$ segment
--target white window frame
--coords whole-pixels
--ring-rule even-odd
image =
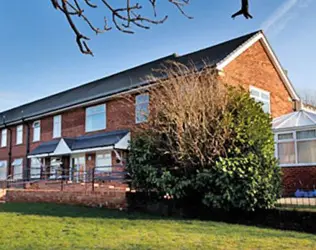
[[[38,121],[34,121],[33,124],[33,142],[37,142],[41,140],[41,122],[39,119]],[[35,127],[37,123],[38,124],[40,125],[37,127]],[[35,129],[38,129],[38,131],[37,133]]]
[[[61,115],[57,115],[53,117],[53,138],[60,138],[62,134],[62,117]]]
[[[85,111],[85,132],[91,132],[98,131],[106,129],[107,123],[107,119],[106,104],[99,104],[101,105],[90,106],[92,107],[87,107]],[[104,122],[104,126],[101,127],[96,129],[89,129],[88,126],[88,118],[92,116],[93,115],[103,114],[104,113]],[[99,107],[104,107],[104,112],[102,111],[103,112],[97,112],[89,115],[88,112],[90,110],[94,108],[98,108]]]
[[[139,107],[140,105],[147,104],[148,112],[149,115],[149,106],[150,100],[149,93],[141,93],[143,94],[139,94],[135,96],[135,123],[138,124],[143,123],[148,121],[148,117],[143,116],[145,115],[139,114],[138,106]],[[142,102],[138,101],[139,96],[140,97],[144,97],[142,96],[148,96],[148,101],[144,102]],[[144,118],[142,119],[137,119],[139,118],[138,115],[140,115]]]
[[[23,144],[23,133],[24,131],[23,132],[23,128],[24,130],[23,125],[18,125],[16,128],[16,145],[17,145]]]
[[[1,134],[1,147],[7,147],[7,129],[2,129]]]
[[[0,180],[6,180],[8,176],[7,177],[8,173],[8,168],[7,161],[6,160],[2,160],[1,162],[0,160],[0,168],[4,168],[5,170],[4,169],[5,173],[5,177],[3,178],[2,179],[0,175]]]
[[[14,167],[13,174],[13,180],[16,180],[23,179],[23,158],[18,158],[20,159],[15,159],[12,163],[13,169]],[[20,178],[18,175],[17,177],[16,170],[17,167],[21,167],[21,171]]]
[[[279,164],[280,167],[292,167],[311,166],[316,166],[316,162],[308,163],[299,163],[298,158],[298,142],[311,141],[316,141],[316,137],[314,138],[301,139],[297,139],[297,133],[300,132],[308,131],[312,130],[316,130],[316,128],[310,128],[308,129],[296,130],[288,131],[284,131],[275,133],[274,137],[275,139],[275,156],[278,160],[279,157],[278,152],[278,145],[279,143],[294,142],[295,148],[295,163],[285,164]],[[293,139],[289,139],[281,140],[278,139],[278,136],[284,134],[293,134]]]
[[[250,97],[257,101],[258,102],[265,103],[269,103],[269,108],[268,113],[271,114],[271,96],[270,92],[267,91],[253,86],[250,86],[249,91],[250,89]],[[260,97],[252,95],[251,92],[252,90],[255,91],[259,92]],[[262,94],[269,96],[269,102],[268,100],[261,97],[261,93]]]
[[[96,172],[107,173],[111,173],[112,171],[112,152],[110,151],[103,151],[96,153],[95,163],[96,171]],[[100,155],[104,156],[105,155],[110,155],[110,165],[104,166],[98,166],[97,160],[98,162],[98,156],[100,156]],[[103,171],[99,169],[102,169],[103,167]],[[108,169],[106,170],[104,172],[104,169]]]
[[[40,179],[41,175],[42,166],[41,159],[39,158],[31,158],[31,162],[30,177],[32,179]]]

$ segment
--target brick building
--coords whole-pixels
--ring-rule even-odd
[[[41,172],[44,168],[49,178],[57,178],[57,169],[61,168],[71,173],[72,170],[84,172],[95,167],[101,172],[109,173],[115,170],[116,166],[124,164],[125,153],[127,149],[131,131],[140,123],[146,122],[146,113],[148,109],[150,94],[136,94],[140,88],[148,88],[152,82],[146,81],[146,75],[157,74],[153,69],[158,69],[165,62],[171,60],[186,64],[192,62],[198,67],[207,64],[217,69],[220,76],[229,79],[229,83],[242,86],[250,91],[252,97],[264,104],[263,109],[274,117],[280,116],[296,111],[298,107],[299,98],[263,33],[259,31],[195,52],[180,56],[174,54],[95,81],[0,113],[0,127],[1,131],[0,144],[0,179],[14,178],[12,179],[27,178],[34,179],[43,177]],[[69,174],[70,179],[79,181],[86,178],[85,174],[74,177]],[[129,94],[132,102],[126,100],[121,94]]]

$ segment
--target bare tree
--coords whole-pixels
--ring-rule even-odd
[[[69,25],[75,34],[76,38],[76,42],[82,54],[94,55],[87,43],[90,39],[90,38],[79,30],[78,25],[75,20],[81,21],[87,24],[90,29],[97,34],[111,30],[112,26],[122,32],[131,34],[134,33],[133,28],[136,27],[145,29],[149,29],[151,25],[164,23],[169,16],[165,15],[159,18],[157,14],[157,0],[144,0],[142,4],[136,1],[130,0],[120,1],[125,4],[119,4],[111,2],[111,0],[92,0],[96,2],[89,0],[50,0],[56,10],[62,12],[65,16]],[[96,27],[86,13],[91,9],[96,9],[99,7],[104,9],[105,13],[102,28]],[[184,8],[190,4],[190,0],[166,0],[172,5],[188,18],[192,18],[185,13]],[[252,17],[249,13],[249,0],[242,0],[241,6],[241,10],[237,12],[232,16],[233,18],[239,15],[244,15],[247,19]],[[151,8],[153,12],[153,17],[148,17],[143,14],[144,9],[148,9]]]
[[[304,105],[311,106],[316,109],[316,91],[309,90],[305,90],[300,93],[301,98]]]

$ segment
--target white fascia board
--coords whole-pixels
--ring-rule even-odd
[[[30,159],[33,158],[40,158],[47,157],[50,155],[48,154],[41,154],[37,155],[30,155],[26,157]]]
[[[270,58],[272,62],[276,68],[281,78],[290,94],[292,98],[293,99],[299,101],[300,99],[294,88],[294,87],[285,73],[280,63],[266,38],[262,32],[258,32],[257,34],[252,37],[247,41],[230,54],[216,65],[217,70],[222,71],[224,70],[224,68],[249,48],[258,41],[261,40],[263,43],[263,45],[267,51]]]
[[[114,147],[112,146],[108,146],[106,147],[90,148],[87,149],[75,150],[72,151],[71,154],[83,153],[90,152],[95,152],[100,151],[113,150]]]
[[[116,149],[120,149],[127,150],[129,146],[129,143],[131,139],[131,133],[129,132],[122,138],[121,139],[121,140],[115,144],[114,148]]]

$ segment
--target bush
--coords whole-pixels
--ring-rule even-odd
[[[128,170],[132,177],[132,187],[144,191],[154,191],[165,197],[174,199],[181,202],[198,203],[214,208],[252,210],[259,208],[272,208],[279,195],[280,185],[280,171],[274,156],[274,143],[270,117],[262,111],[261,104],[256,103],[244,89],[228,87],[216,78],[212,70],[205,70],[201,72],[193,71],[183,66],[179,66],[181,74],[168,71],[168,80],[161,81],[157,88],[151,91],[151,105],[155,107],[151,112],[147,129],[136,134],[131,144],[128,165]]]

